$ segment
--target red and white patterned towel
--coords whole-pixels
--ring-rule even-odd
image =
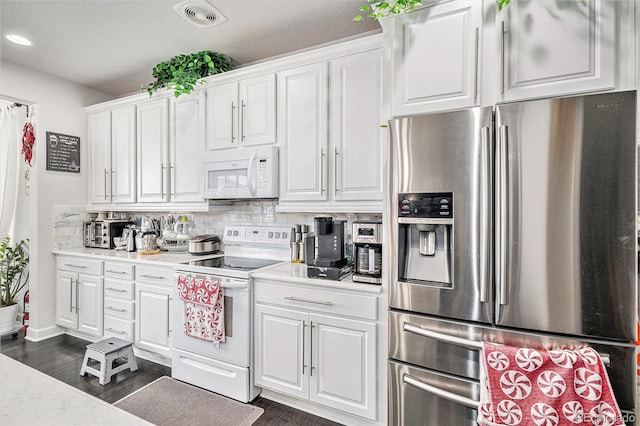
[[[217,344],[225,342],[224,316],[224,299],[223,290],[220,286],[219,280],[210,280],[196,277],[189,275],[181,274],[178,278],[178,293],[180,298],[184,304],[184,333],[189,336],[216,343]]]
[[[539,350],[491,344],[485,342],[481,351],[480,374],[480,401],[477,420],[478,425],[525,425],[548,426],[580,424],[590,424],[602,426],[624,425],[618,405],[613,394],[605,368],[599,355],[595,350],[587,347],[575,350]]]

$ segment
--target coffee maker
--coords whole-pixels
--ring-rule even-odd
[[[354,263],[354,273],[352,279],[355,282],[378,284],[382,284],[382,225],[380,221],[354,221],[353,225]]]
[[[345,227],[346,221],[334,221],[332,217],[327,217],[323,216],[314,218],[315,235],[307,237],[305,241],[305,253],[308,265],[307,270],[308,277],[313,278],[322,278],[335,280],[339,280],[343,278],[351,272],[350,268],[347,264],[344,247],[345,239]]]

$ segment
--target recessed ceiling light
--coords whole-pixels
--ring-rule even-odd
[[[27,46],[32,45],[32,42],[26,38],[22,36],[14,34],[8,34],[7,33],[6,38],[10,41],[17,44]]]

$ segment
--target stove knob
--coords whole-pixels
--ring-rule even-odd
[[[268,238],[273,238],[274,234],[274,233],[270,231],[269,233],[268,231]]]
[[[287,232],[282,232],[282,238],[285,239],[286,239],[288,235]]]
[[[276,232],[275,235],[276,240],[278,238],[280,238],[280,232]]]
[[[227,236],[231,236],[232,235],[232,231],[231,230],[227,230]]]
[[[233,236],[238,236],[238,231],[236,230],[233,231]]]

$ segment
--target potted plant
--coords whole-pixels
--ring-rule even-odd
[[[202,83],[204,77],[233,69],[233,60],[225,55],[209,51],[201,51],[188,55],[178,55],[164,62],[157,64],[152,71],[152,75],[156,80],[146,86],[141,87],[141,91],[146,91],[151,95],[161,88],[167,88],[174,91],[175,97],[185,94],[189,94],[197,83]]]
[[[367,13],[367,17],[378,20],[390,15],[396,15],[413,12],[413,10],[422,6],[421,0],[367,0],[367,5],[360,7],[360,11]],[[497,0],[498,4],[498,9],[500,10],[509,4],[511,0]],[[357,15],[352,19],[355,21],[361,21],[364,17],[361,15]]]
[[[19,306],[15,299],[28,282],[29,272],[28,270],[29,258],[26,252],[26,242],[22,240],[14,246],[11,245],[10,237],[6,237],[0,244],[0,332],[4,332],[12,330],[15,326]]]

